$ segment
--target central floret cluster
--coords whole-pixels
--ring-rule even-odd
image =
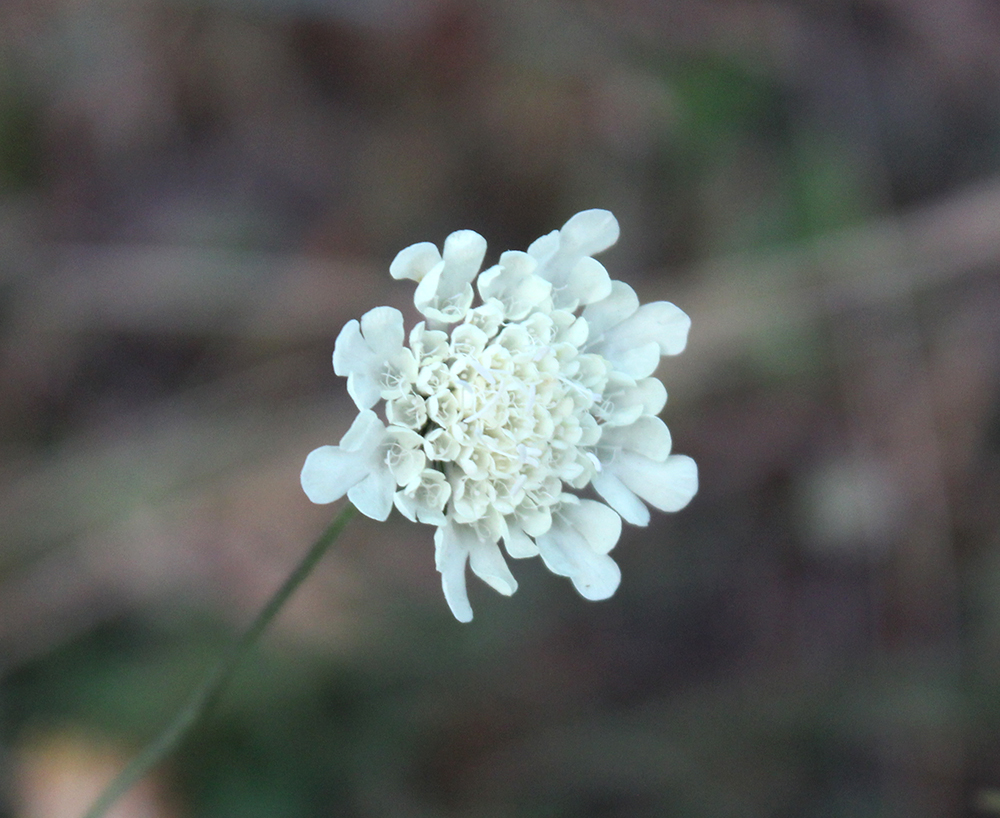
[[[302,486],[313,502],[332,502],[345,494],[366,516],[385,520],[394,506],[409,519],[437,526],[436,555],[447,601],[458,620],[472,618],[465,587],[465,564],[500,593],[511,594],[517,587],[497,543],[516,559],[540,554],[552,572],[570,577],[583,597],[602,600],[615,592],[621,576],[609,553],[619,538],[622,520],[646,526],[650,513],[640,498],[665,511],[683,508],[697,490],[697,470],[689,457],[672,455],[668,428],[656,416],[666,402],[666,389],[652,374],[661,356],[684,349],[690,319],[667,301],[642,306],[631,287],[613,280],[592,256],[618,239],[618,222],[605,210],[578,213],[562,228],[534,242],[526,252],[503,252],[498,264],[479,274],[487,243],[476,233],[464,229],[447,237],[442,252],[427,242],[404,249],[389,268],[393,277],[416,280],[415,304],[427,320],[414,327],[405,346],[402,314],[382,306],[347,324],[337,339],[333,360],[335,373],[346,376],[349,393],[361,411],[339,446],[324,446],[310,453],[302,473]],[[569,493],[592,485],[608,505]],[[371,408],[385,400],[385,425]],[[473,309],[473,280],[482,302]]]

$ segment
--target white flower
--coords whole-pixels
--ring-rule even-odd
[[[436,526],[435,559],[448,605],[461,622],[473,618],[466,591],[466,567],[502,594],[511,595],[517,586],[498,543],[515,559],[539,556],[553,573],[568,577],[586,599],[606,599],[617,590],[621,573],[609,553],[619,539],[622,520],[646,526],[651,518],[646,504],[670,512],[685,507],[697,490],[697,468],[689,457],[671,454],[671,436],[657,415],[666,403],[666,389],[653,375],[661,355],[675,355],[684,349],[691,320],[672,303],[658,302],[642,306],[629,285],[613,280],[593,255],[617,241],[619,224],[608,210],[588,210],[573,216],[563,228],[533,242],[527,252],[505,251],[495,266],[479,273],[487,243],[468,229],[449,234],[440,253],[432,243],[415,244],[399,253],[389,269],[394,278],[416,280],[415,305],[427,319],[412,330],[406,347],[401,313],[382,306],[347,324],[336,340],[334,372],[348,377],[348,391],[361,412],[338,446],[322,446],[307,456],[301,485],[312,502],[330,503],[346,494],[363,514],[384,521],[393,505],[410,520]],[[570,493],[591,486],[606,504]],[[371,409],[384,400],[387,426]],[[483,304],[472,307],[476,289]]]

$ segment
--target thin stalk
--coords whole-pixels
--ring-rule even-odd
[[[174,718],[108,785],[86,813],[84,818],[100,818],[126,792],[152,768],[163,760],[179,746],[193,727],[214,707],[222,691],[250,650],[288,600],[336,540],[354,513],[354,507],[349,503],[311,547],[300,562],[263,607],[243,634],[231,644]]]

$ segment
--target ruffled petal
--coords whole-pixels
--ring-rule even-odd
[[[536,538],[537,543],[542,559],[549,571],[560,576],[571,577],[579,570],[577,560],[573,557],[574,552],[587,550],[586,542],[578,532],[560,523],[554,522],[553,526],[543,535]]]
[[[406,371],[407,376],[415,376],[415,364],[410,353],[404,349],[403,315],[392,307],[378,307],[366,313],[359,322],[355,320],[349,321],[341,331],[335,344],[333,362],[335,374],[348,377],[347,389],[359,409],[369,409],[376,404],[384,392],[383,373],[387,366],[394,370]]]
[[[418,503],[415,497],[406,493],[402,490],[396,492],[393,498],[393,502],[396,508],[408,519],[413,522],[418,522]],[[436,524],[443,525],[445,521],[443,514],[441,518]]]
[[[590,499],[581,499],[578,504],[563,506],[561,512],[574,528],[583,535],[591,549],[597,554],[606,554],[612,550],[620,538],[622,527],[622,518],[605,504]]]
[[[620,570],[612,558],[605,554],[594,552],[580,532],[561,520],[537,541],[541,556],[549,570],[556,574],[569,577],[580,594],[590,600],[602,600],[612,596],[620,583]]]
[[[474,293],[470,283],[459,283],[450,289],[442,280],[446,268],[442,266],[434,268],[418,285],[414,294],[414,304],[421,313],[431,320],[447,324],[462,320],[473,302]]]
[[[366,357],[370,351],[362,336],[359,321],[351,318],[343,327],[337,337],[332,358],[335,374],[342,377],[349,375],[352,365]]]
[[[360,326],[358,320],[352,320],[343,327],[336,341],[333,357],[334,370],[337,375],[346,376],[348,393],[359,409],[368,409],[378,402],[380,395],[380,389],[377,378],[377,373],[372,371],[370,364],[371,358],[371,350],[361,335]]]
[[[508,554],[513,558],[520,559],[537,556],[539,552],[536,544],[526,532],[511,518],[508,522],[507,531],[503,538],[504,544]]]
[[[323,504],[333,502],[343,496],[375,470],[379,469],[379,450],[387,432],[375,413],[364,409],[355,419],[338,446],[322,446],[310,453],[307,457],[301,473],[300,479],[304,492],[313,503]]]
[[[643,305],[631,316],[606,332],[605,337],[607,348],[617,354],[626,349],[654,342],[658,345],[661,355],[677,355],[685,349],[691,324],[690,317],[673,303],[661,301]]]
[[[638,380],[637,386],[643,405],[643,414],[658,415],[667,403],[667,390],[661,381],[653,376]]]
[[[613,281],[611,291],[607,297],[601,300],[588,304],[583,312],[583,316],[587,321],[590,328],[590,344],[594,345],[602,340],[605,332],[628,318],[638,310],[640,305],[639,299],[633,288],[621,281]]]
[[[401,513],[412,521],[439,526],[444,525],[447,519],[444,510],[452,490],[443,473],[435,469],[424,469],[421,474],[403,489],[394,495],[394,503]]]
[[[442,253],[446,267],[445,281],[450,285],[454,283],[469,283],[475,278],[482,264],[487,247],[487,242],[481,235],[471,230],[460,230],[452,233],[446,238]]]
[[[387,360],[401,350],[405,341],[404,320],[402,314],[399,310],[391,307],[377,307],[365,313],[361,318],[360,327],[362,335],[376,357]]]
[[[445,524],[447,520],[446,515],[441,511],[421,502],[419,498],[402,490],[396,492],[393,499],[394,506],[406,517],[414,522],[440,526]]]
[[[562,245],[586,256],[591,256],[608,248],[617,242],[620,234],[620,228],[617,220],[611,212],[603,209],[590,209],[576,214],[567,221],[560,231],[560,240]]]
[[[532,537],[536,537],[548,530],[552,523],[551,510],[546,506],[534,507],[523,505],[517,508],[515,513],[517,521],[526,534]]]
[[[470,565],[472,571],[484,581],[501,594],[508,596],[512,595],[517,589],[517,583],[510,571],[496,542],[490,542],[477,537],[469,543]]]
[[[603,395],[604,403],[601,408],[604,424],[608,427],[630,425],[643,415],[657,415],[666,403],[667,393],[662,383],[656,377],[647,377],[637,381],[618,371],[611,373]]]
[[[345,451],[338,446],[326,445],[313,450],[306,458],[300,477],[302,488],[310,501],[317,504],[331,503],[341,498],[367,475],[369,467],[368,460],[364,453]]]
[[[533,273],[537,266],[537,260],[526,253],[515,251],[508,251],[502,254],[498,264],[480,274],[477,283],[480,295],[484,302],[492,298],[497,299],[503,305],[504,315],[508,320],[519,321],[526,317],[532,309],[546,300],[551,292],[551,284]]]
[[[608,272],[602,263],[590,257],[584,257],[573,266],[565,284],[565,289],[562,294],[563,298],[567,303],[573,301],[585,305],[600,301],[608,297],[612,291],[612,281]]]
[[[634,492],[627,487],[621,480],[606,468],[593,478],[592,484],[596,492],[628,523],[639,526],[647,526],[650,521],[650,513],[648,509]]]
[[[428,318],[445,323],[455,323],[463,318],[471,305],[474,295],[471,283],[476,277],[485,254],[486,243],[482,236],[470,230],[459,230],[446,237],[442,253],[443,262],[429,269],[419,282],[414,295],[414,302],[418,310]]]
[[[573,310],[580,304],[588,304],[605,299],[612,293],[612,283],[605,268],[589,256],[613,244],[618,235],[617,222],[609,211],[591,210],[576,214],[558,232],[541,238],[528,247],[528,254],[539,260],[537,274],[552,284],[554,306],[559,309]]]
[[[650,376],[659,365],[661,354],[659,346],[655,341],[634,346],[613,346],[607,345],[599,347],[599,351],[620,371],[636,379],[641,379]]]
[[[600,447],[613,447],[640,453],[652,460],[659,462],[665,461],[671,452],[672,442],[671,435],[667,426],[659,417],[644,415],[628,426],[608,427],[604,429],[600,442]]]
[[[419,242],[400,251],[390,265],[390,274],[395,279],[407,279],[420,282],[433,267],[441,262],[441,255],[434,243],[426,242]]]
[[[698,491],[698,467],[691,458],[683,455],[672,455],[663,462],[656,462],[635,452],[621,451],[612,466],[615,474],[627,488],[661,511],[673,512],[684,508]]]
[[[362,514],[376,520],[383,521],[387,519],[392,509],[396,485],[394,478],[388,468],[377,468],[370,471],[364,479],[348,490],[348,498]]]
[[[620,568],[610,556],[602,554],[595,554],[587,562],[586,569],[575,576],[571,578],[576,589],[584,598],[593,601],[605,600],[613,596],[620,584],[621,578]]]
[[[384,439],[387,430],[376,413],[370,409],[366,409],[359,412],[351,426],[342,438],[339,445],[343,449],[347,451],[365,451],[371,456]]]
[[[438,528],[434,536],[435,548],[435,562],[437,570],[441,573],[444,596],[453,614],[457,620],[464,623],[472,620],[473,614],[468,598],[466,585],[465,568],[469,555],[467,550],[463,548],[454,531],[455,526],[451,523]]]
[[[537,260],[547,260],[558,251],[560,242],[559,231],[555,230],[535,240],[527,249],[527,253]]]

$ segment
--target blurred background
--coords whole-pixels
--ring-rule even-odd
[[[9,818],[79,816],[101,785],[166,721],[236,630],[245,625],[336,511],[308,503],[297,483],[302,460],[314,446],[338,442],[356,412],[329,361],[341,325],[378,304],[399,307],[413,325],[412,284],[392,282],[387,266],[399,248],[472,227],[491,242],[487,262],[557,227],[581,208],[604,207],[618,215],[623,237],[601,260],[646,300],[671,299],[694,318],[688,351],[662,365],[675,448],[699,461],[702,489],[687,510],[626,531],[615,553],[625,577],[613,600],[589,604],[535,560],[512,564],[522,588],[507,600],[470,577],[474,623],[456,624],[442,598],[429,527],[356,518],[228,690],[217,712],[117,809],[118,818],[314,816],[922,818],[1000,815],[1000,5],[992,0],[408,0],[3,0],[0,14],[0,815]]]

